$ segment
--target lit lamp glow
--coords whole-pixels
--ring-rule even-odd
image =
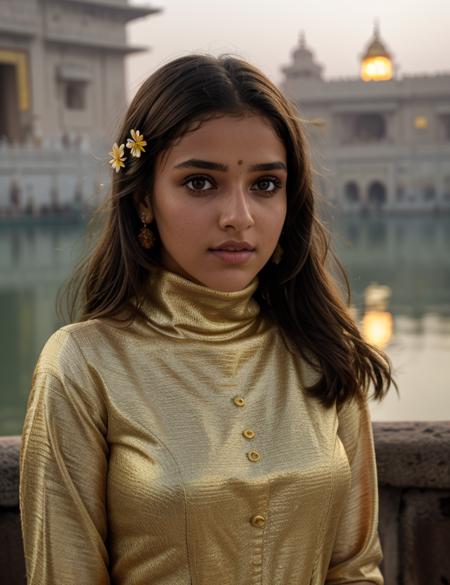
[[[370,310],[365,313],[362,322],[362,329],[363,335],[368,342],[383,350],[389,342],[392,336],[393,328],[393,321],[392,314],[386,311]]]
[[[416,116],[414,121],[414,125],[416,129],[426,129],[428,126],[428,120],[426,116]]]
[[[377,56],[375,57],[370,57],[363,60],[361,67],[361,78],[365,81],[383,81],[392,79],[393,75],[393,68],[391,60],[389,58],[382,56]]]
[[[394,75],[394,70],[393,61],[389,52],[380,38],[378,25],[376,22],[375,26],[373,36],[361,60],[361,66],[360,73],[362,81],[384,81],[391,80]]]

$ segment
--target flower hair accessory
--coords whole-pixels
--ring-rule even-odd
[[[127,142],[126,147],[130,149],[133,157],[140,158],[141,152],[145,152],[144,146],[148,144],[144,139],[143,135],[137,130],[131,129],[130,133],[132,138],[128,138]]]
[[[130,130],[131,138],[127,139],[126,147],[130,149],[131,155],[135,158],[140,158],[142,152],[146,152],[144,147],[147,143],[139,130]],[[109,152],[111,159],[109,162],[117,174],[120,170],[120,169],[125,167],[125,144],[120,144],[114,143],[111,152]]]
[[[124,152],[124,144],[118,145],[117,143],[113,143],[112,151],[108,154],[113,158],[109,162],[116,171],[119,172],[121,168],[125,166],[124,161],[125,161]]]

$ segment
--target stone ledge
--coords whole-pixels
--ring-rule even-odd
[[[0,437],[0,507],[17,507],[19,496],[19,456],[21,441],[21,436],[9,436],[5,437]]]
[[[373,426],[378,470],[378,479],[380,487],[441,489],[446,490],[450,489],[450,421],[435,421],[431,422],[374,422]],[[21,436],[0,437],[0,507],[18,507],[19,457]]]
[[[380,510],[379,531],[384,557],[381,568],[384,576],[385,585],[428,585],[432,583],[450,583],[450,556],[447,551],[450,538],[450,421],[438,422],[409,422],[373,423],[375,446],[377,454]],[[25,585],[25,571],[18,502],[20,436],[10,437],[0,437],[0,583],[11,585]]]
[[[450,421],[434,421],[432,422],[373,422],[374,438],[377,458],[378,478],[380,487],[444,489],[450,489]]]

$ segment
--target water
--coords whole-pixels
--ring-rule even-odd
[[[400,391],[400,399],[393,390],[381,404],[372,403],[371,409],[373,420],[450,420],[450,216],[426,216],[422,217],[364,218],[347,218],[336,223],[334,231],[337,250],[348,271],[359,321],[367,318],[367,329],[371,329],[370,318],[374,317],[379,329],[388,329],[389,316],[392,320],[392,335],[384,349],[392,360]],[[372,311],[364,302],[374,283],[390,287],[391,294],[385,310]]]
[[[371,403],[373,420],[442,420],[450,417],[450,216],[430,217],[346,218],[334,222],[333,229],[336,248],[348,271],[353,292],[353,308],[366,333],[383,344],[392,360],[400,389],[400,399],[393,390],[381,404]],[[20,434],[34,364],[45,341],[52,332],[60,326],[54,308],[56,293],[79,257],[84,226],[80,224],[50,225],[0,226],[0,372],[0,435]]]

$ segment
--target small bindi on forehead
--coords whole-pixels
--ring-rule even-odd
[[[238,165],[241,166],[243,164],[243,160],[238,160]]]

